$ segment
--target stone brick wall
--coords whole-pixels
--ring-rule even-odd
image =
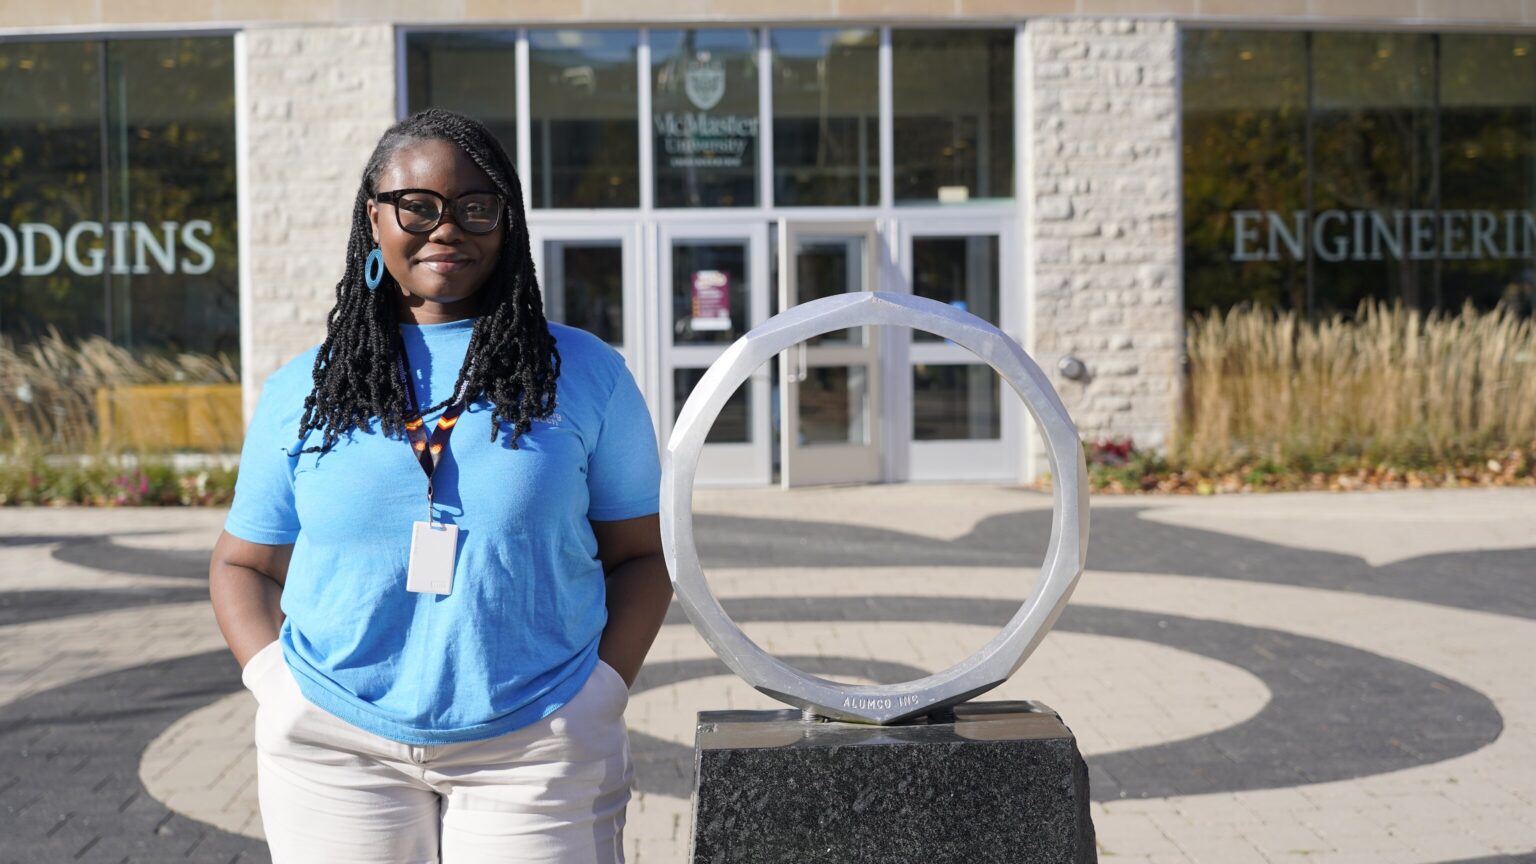
[[[1035,19],[1026,26],[1027,142],[1024,162],[1026,210],[1025,283],[1032,354],[1048,372],[1085,437],[1132,436],[1138,445],[1163,446],[1171,429],[1178,392],[1182,312],[1176,23],[1143,19]],[[1089,375],[1083,382],[1065,380],[1055,366],[1067,354],[1085,361]]]
[[[244,32],[244,132],[247,149],[242,153],[244,193],[242,264],[245,274],[241,300],[245,414],[249,418],[263,382],[270,373],[324,337],[326,315],[334,303],[335,284],[341,275],[353,204],[361,171],[379,136],[394,120],[396,92],[395,43],[391,25],[370,25],[253,29]]]

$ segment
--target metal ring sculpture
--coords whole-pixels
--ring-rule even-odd
[[[826,718],[865,723],[890,724],[964,702],[1006,681],[1033,652],[1065,607],[1084,567],[1089,521],[1086,467],[1078,432],[1046,376],[1016,342],[978,317],[935,301],[903,294],[860,292],[821,298],[792,307],[742,336],[708,369],[682,409],[663,457],[661,524],[665,554],[678,602],[709,645],[733,671],[763,693]],[[692,494],[701,445],[727,399],[759,366],[803,340],[837,330],[866,325],[896,325],[937,334],[970,350],[1000,374],[1022,398],[1043,433],[1052,476],[1054,501],[1050,540],[1037,584],[1009,623],[977,653],[947,669],[918,680],[892,685],[848,685],[809,675],[783,663],[754,644],[728,616],[710,590],[697,554],[693,532]]]

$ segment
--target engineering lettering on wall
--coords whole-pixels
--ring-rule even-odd
[[[1231,212],[1234,236],[1231,261],[1304,260],[1309,250],[1321,261],[1445,260],[1530,258],[1536,250],[1536,213],[1518,210],[1350,210],[1328,209],[1314,216],[1307,211],[1239,210]]]

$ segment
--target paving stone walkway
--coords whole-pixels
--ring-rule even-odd
[[[984,698],[1037,698],[1061,712],[1088,755],[1101,860],[1111,864],[1287,862],[1411,864],[1536,861],[1536,512],[1536,492],[1471,491],[1096,500],[1088,570],[1059,625],[1014,678]],[[32,510],[0,509],[0,862],[268,862],[255,799],[251,722],[256,707],[216,629],[205,589],[208,556],[223,510]],[[891,683],[954,664],[987,642],[1027,594],[1049,535],[1050,497],[1007,487],[909,486],[804,490],[698,490],[695,504],[702,557],[726,609],[759,644],[802,669],[842,681]],[[778,707],[731,675],[674,609],[626,711],[638,773],[625,841],[631,863],[682,862],[687,847],[693,715],[701,709]]]

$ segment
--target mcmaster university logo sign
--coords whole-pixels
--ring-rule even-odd
[[[1536,251],[1536,213],[1518,210],[1327,210],[1314,214],[1308,211],[1232,210],[1233,240],[1231,261],[1277,261],[1285,257],[1295,260],[1305,259],[1309,251],[1322,261],[1511,259],[1530,258]]]
[[[675,93],[675,82],[680,78],[682,94],[688,102],[677,106],[687,110],[658,110],[652,119],[660,150],[665,154],[666,164],[673,168],[708,169],[715,168],[738,169],[747,164],[749,149],[757,140],[759,121],[755,115],[731,113],[728,109],[716,113],[728,91],[727,67],[721,58],[707,51],[700,51],[681,60],[676,68],[676,77],[664,93]]]
[[[685,65],[684,78],[684,86],[685,92],[690,101],[699,111],[709,111],[719,103],[726,90],[726,78],[724,66],[720,60],[712,58],[707,52],[701,52],[699,56],[688,60]]]

